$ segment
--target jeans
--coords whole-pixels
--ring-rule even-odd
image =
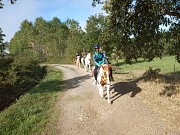
[[[94,73],[94,77],[97,82],[97,80],[98,68],[99,68],[96,64],[95,66]]]

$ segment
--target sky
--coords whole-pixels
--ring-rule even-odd
[[[47,21],[49,21],[53,19],[53,17],[57,17],[63,22],[67,20],[69,17],[69,19],[73,19],[79,22],[80,26],[84,29],[86,24],[86,22],[91,15],[99,14],[100,13],[105,13],[102,9],[102,5],[96,5],[98,6],[94,7],[93,8],[91,4],[93,0],[17,0],[17,2],[13,5],[10,4],[9,0],[3,0],[3,4],[5,4],[3,8],[4,9],[0,9],[0,28],[2,28],[3,34],[7,35],[6,36],[3,41],[7,41],[9,42],[10,40],[19,29],[20,26],[23,21],[27,19],[29,21],[34,22],[37,17],[41,17]]]

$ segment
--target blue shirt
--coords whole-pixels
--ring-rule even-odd
[[[100,66],[98,65],[104,64],[104,54],[100,52],[95,52],[94,57],[93,55],[94,61],[96,66]]]

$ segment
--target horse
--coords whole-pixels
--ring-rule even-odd
[[[83,56],[81,59],[81,63],[85,69],[85,58]]]
[[[104,97],[103,93],[103,89],[106,84],[107,94],[107,95],[108,99],[107,97],[108,103],[112,103],[110,101],[110,86],[111,82],[110,81],[110,76],[109,78],[110,74],[110,66],[106,65],[108,64],[104,64],[100,66],[99,71],[97,78],[97,86],[99,91],[99,95],[103,98]]]
[[[80,61],[80,57],[79,54],[76,58],[76,66],[79,68],[77,69],[81,69]]]
[[[84,68],[85,66],[85,71],[87,71],[87,67],[90,72],[91,70],[91,53],[88,53],[85,59],[85,63]]]

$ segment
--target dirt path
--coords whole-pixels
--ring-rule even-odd
[[[111,96],[112,105],[108,104],[106,99],[99,97],[97,87],[92,85],[93,80],[90,73],[86,72],[82,69],[78,69],[73,65],[55,65],[53,66],[61,70],[64,74],[64,81],[66,89],[64,92],[64,96],[60,98],[57,104],[57,107],[60,108],[60,113],[61,117],[58,123],[58,129],[59,135],[180,135],[180,130],[172,128],[163,118],[161,115],[151,109],[136,96],[141,92],[141,88],[137,87],[136,83],[126,82],[114,82],[111,87],[110,98]]]

